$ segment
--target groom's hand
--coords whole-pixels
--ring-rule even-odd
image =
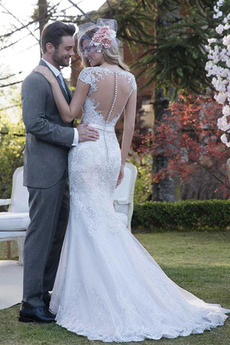
[[[95,141],[99,139],[99,135],[98,131],[93,128],[89,127],[88,126],[89,122],[83,124],[81,124],[77,126],[78,133],[79,137],[78,141],[80,142],[89,141]]]

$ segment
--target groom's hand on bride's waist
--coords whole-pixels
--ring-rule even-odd
[[[86,123],[82,124],[81,124],[77,126],[78,134],[78,140],[79,142],[88,141],[95,141],[99,139],[99,134],[97,130],[93,128],[89,127],[88,126],[89,122]]]

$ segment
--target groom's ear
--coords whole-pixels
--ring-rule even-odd
[[[46,44],[46,50],[49,54],[53,54],[55,50],[55,48],[53,44],[49,42]]]

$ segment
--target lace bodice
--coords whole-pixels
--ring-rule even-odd
[[[82,123],[87,122],[92,122],[103,126],[107,124],[114,127],[124,109],[127,102],[133,91],[137,88],[134,76],[129,72],[122,70],[116,70],[106,67],[89,67],[82,70],[79,76],[79,80],[90,85],[90,88],[83,107],[84,113],[82,119]]]

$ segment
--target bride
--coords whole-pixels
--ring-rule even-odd
[[[56,323],[77,334],[86,336],[91,340],[100,340],[106,342],[121,342],[140,341],[147,339],[173,338],[200,333],[223,324],[227,317],[225,314],[230,312],[219,305],[208,304],[181,288],[170,280],[148,253],[116,216],[113,206],[113,192],[122,179],[125,164],[133,135],[136,105],[136,83],[134,77],[120,59],[116,35],[116,20],[99,20],[96,25],[89,23],[80,26],[78,37],[78,51],[86,67],[80,74],[75,93],[70,105],[67,104],[55,77],[46,67],[37,66],[36,71],[42,74],[50,83],[57,106],[64,121],[71,122],[83,108],[82,124],[88,122],[90,127],[96,128],[100,134],[99,140],[80,143],[71,149],[69,155],[70,209],[69,222],[51,300],[50,308],[56,315]],[[121,152],[116,138],[114,127],[124,110],[124,127]]]

